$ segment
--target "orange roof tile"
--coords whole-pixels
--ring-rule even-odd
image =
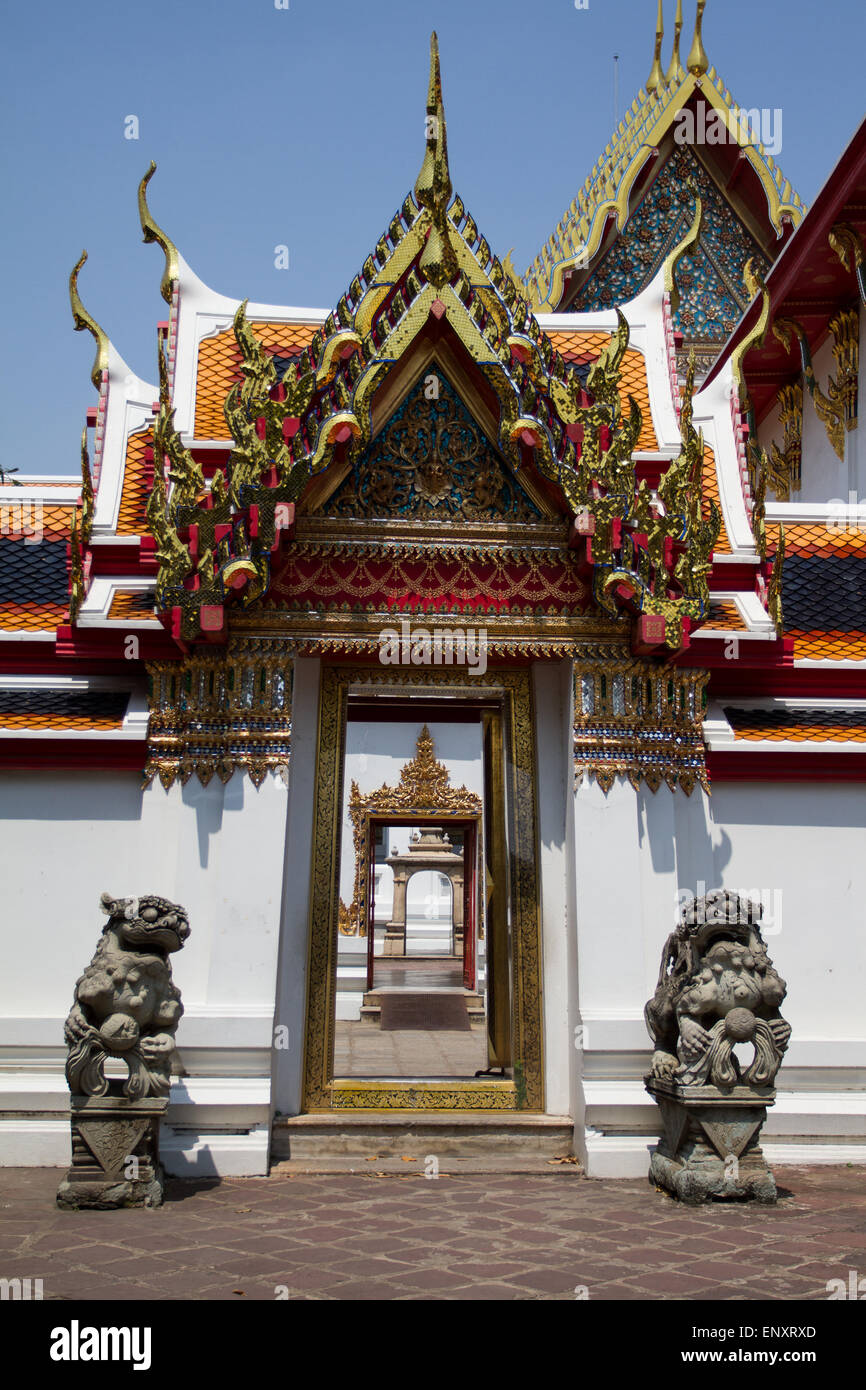
[[[154,618],[154,590],[141,591],[117,590],[113,594],[107,617],[111,620],[125,621],[140,619]]]
[[[731,554],[731,546],[724,519],[724,514],[722,509],[714,451],[705,443],[702,473],[703,495],[702,515],[705,521],[709,518],[711,501],[714,501],[722,514],[722,523],[718,539],[714,548],[714,554]]]
[[[44,504],[38,498],[18,503],[13,499],[4,497],[0,502],[0,534],[3,538],[24,543],[30,546],[36,543],[42,538],[49,540],[69,539],[76,502]]]
[[[9,730],[38,730],[43,729],[81,731],[118,729],[122,727],[122,718],[100,717],[85,715],[66,715],[34,714],[30,713],[10,715],[0,713],[0,726]]]
[[[216,440],[229,439],[230,435],[224,416],[224,403],[232,385],[242,379],[241,367],[242,357],[233,330],[229,329],[202,341],[199,346],[196,386],[195,434],[198,439]],[[285,357],[299,355],[311,341],[318,325],[254,322],[250,325],[268,352]]]
[[[857,554],[866,551],[866,529],[855,527],[828,527],[820,524],[794,525],[785,524],[785,557],[793,555],[817,556],[822,557]],[[766,527],[769,554],[774,554],[778,544],[779,523],[768,523]]]
[[[704,629],[735,630],[744,631],[748,630],[736,604],[729,600],[712,600],[710,606],[708,615],[703,624]]]
[[[834,631],[805,631],[785,629],[785,635],[794,639],[794,660],[843,660],[862,661],[866,660],[866,633],[858,633]]]
[[[57,603],[48,603],[44,604],[25,602],[18,603],[0,603],[0,631],[26,631],[31,632],[52,631],[63,621],[68,605]]]
[[[7,730],[43,729],[87,731],[121,729],[129,701],[129,691],[71,690],[44,688],[0,688],[0,726]]]
[[[149,428],[128,436],[124,474],[117,528],[117,535],[139,535],[147,532],[146,507],[151,488],[152,464],[145,457],[145,452],[153,446],[153,430]]]
[[[555,350],[561,354],[565,361],[581,363],[594,359],[610,342],[611,334],[605,330],[559,329],[550,331],[546,334]]]
[[[866,715],[863,711],[773,710],[754,710],[726,709],[726,714],[735,732],[736,740],[755,741],[768,740],[772,741],[819,742],[853,741],[866,743]]]

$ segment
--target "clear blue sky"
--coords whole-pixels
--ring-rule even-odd
[[[75,473],[83,411],[97,399],[88,375],[94,349],[89,335],[72,332],[66,280],[83,246],[91,256],[80,277],[81,297],[136,373],[155,381],[155,324],[167,312],[158,290],[163,261],[158,247],[141,245],[135,190],[152,157],[160,165],[150,188],[151,210],[202,280],[224,294],[280,304],[330,307],[344,290],[414,181],[421,160],[430,29],[439,31],[452,180],[495,251],[525,268],[553,228],[606,143],[613,129],[613,54],[618,53],[621,112],[644,82],[651,62],[657,0],[591,0],[585,11],[566,0],[294,0],[279,10],[273,0],[71,0],[6,7],[2,66],[3,150],[2,464],[27,472]],[[805,201],[811,202],[863,115],[864,0],[709,0],[703,29],[707,53],[740,104],[783,110],[782,169]],[[684,57],[691,40],[696,0],[685,0]],[[675,0],[666,0],[665,63],[669,59]],[[274,269],[274,246],[290,247],[290,269]],[[139,117],[140,139],[124,139],[126,116]]]

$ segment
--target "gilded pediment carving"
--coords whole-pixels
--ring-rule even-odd
[[[424,372],[379,435],[361,456],[322,509],[326,515],[347,519],[400,517],[405,520],[446,520],[530,522],[542,520],[542,514],[518,482],[435,361]]]

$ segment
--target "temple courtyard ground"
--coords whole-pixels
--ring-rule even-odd
[[[61,1169],[0,1169],[0,1278],[41,1279],[44,1300],[478,1300],[827,1300],[834,1289],[866,1291],[866,1170],[862,1167],[775,1168],[782,1196],[776,1207],[721,1203],[686,1209],[641,1181],[588,1180],[569,1164],[552,1164],[546,1174],[469,1173],[425,1179],[422,1159],[406,1157],[405,1172],[383,1171],[372,1162],[364,1173],[312,1175],[277,1169],[271,1177],[169,1183],[166,1203],[158,1210],[62,1213],[53,1205]]]

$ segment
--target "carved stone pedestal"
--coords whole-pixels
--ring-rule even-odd
[[[763,1157],[758,1140],[768,1107],[775,1102],[775,1090],[736,1085],[722,1095],[715,1086],[680,1085],[676,1081],[646,1076],[645,1086],[660,1108],[665,1132],[651,1156],[650,1179],[686,1203],[699,1204],[711,1199],[753,1199],[768,1205],[778,1198],[774,1178]]]
[[[152,1207],[161,1205],[163,1198],[163,1174],[159,1161],[159,1125],[168,1104],[167,1098],[129,1099],[123,1095],[85,1096],[73,1094],[71,1098],[72,1164],[57,1192],[57,1205],[64,1210]]]
[[[406,955],[405,938],[405,922],[396,922],[392,920],[386,924],[384,937],[382,955],[388,957],[402,957]]]

